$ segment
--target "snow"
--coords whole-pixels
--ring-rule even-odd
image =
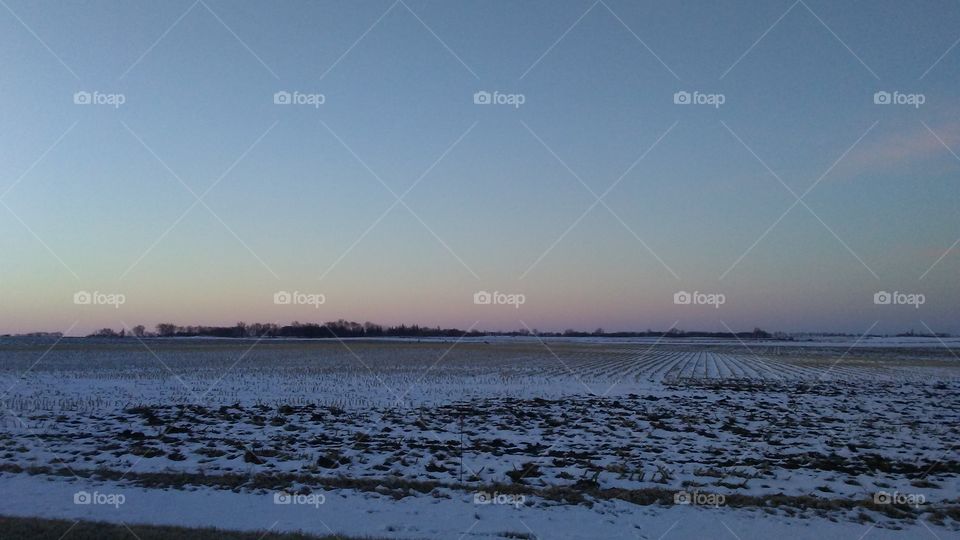
[[[216,524],[238,530],[303,531],[318,534],[349,534],[392,538],[497,539],[505,532],[524,533],[543,539],[570,540],[620,539],[781,538],[820,540],[827,538],[873,539],[934,538],[926,527],[930,527],[942,539],[959,537],[941,528],[920,523],[906,524],[902,530],[883,529],[866,524],[774,516],[762,512],[688,506],[638,507],[621,501],[603,502],[592,508],[564,505],[537,505],[517,508],[507,505],[474,505],[472,496],[447,498],[411,497],[396,501],[378,496],[362,496],[346,491],[325,492],[325,502],[319,506],[274,504],[273,493],[240,493],[202,488],[190,491],[148,490],[109,483],[79,484],[74,481],[52,481],[24,475],[3,475],[2,481],[7,497],[0,498],[0,514],[23,516],[42,514],[61,518],[164,525],[205,526]],[[75,492],[82,490],[125,495],[125,502],[117,508],[109,505],[79,505],[72,502]]]
[[[668,344],[526,338],[463,342],[270,340],[256,345],[251,340],[65,340],[47,352],[52,341],[0,341],[0,405],[0,466],[4,466],[0,514],[250,529],[298,530],[403,538],[493,538],[508,532],[540,538],[661,538],[728,537],[733,538],[860,538],[957,537],[958,522],[932,523],[930,509],[957,509],[960,487],[955,449],[960,443],[960,361],[941,346],[886,339],[885,345],[838,349],[822,344],[672,342]],[[672,496],[685,491],[713,496],[817,498],[829,502],[857,501],[858,508],[815,512],[794,501],[772,508],[672,504]],[[603,490],[665,490],[671,497],[636,505],[618,497],[594,497],[580,504],[548,498],[546,490],[590,480]],[[254,488],[252,480],[298,474],[291,488],[325,496],[320,507],[273,504],[273,493]],[[883,492],[923,497],[907,517],[895,517],[864,504]],[[474,504],[475,490],[518,482],[527,504]],[[392,478],[435,485],[424,492],[343,488],[338,478],[365,480],[384,486]],[[73,494],[82,491],[125,495],[121,507],[73,504]],[[189,477],[235,475],[251,480],[233,490],[204,486]],[[145,487],[147,473],[180,473],[189,479],[176,487]],[[93,474],[97,470],[125,473],[123,479]]]

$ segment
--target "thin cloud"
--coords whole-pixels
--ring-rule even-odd
[[[952,162],[947,167],[960,166],[960,162],[953,162],[952,153],[960,153],[960,122],[953,121],[936,124],[928,124],[930,129],[922,123],[918,121],[905,127],[882,130],[870,141],[865,141],[859,149],[848,159],[843,168],[846,175],[859,174],[884,170],[908,168],[915,171],[924,163],[947,158]]]

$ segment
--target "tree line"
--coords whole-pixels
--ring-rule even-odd
[[[410,325],[385,326],[370,322],[361,323],[341,319],[332,322],[318,323],[303,323],[296,321],[284,326],[273,323],[251,323],[239,322],[232,326],[204,326],[200,325],[182,326],[171,323],[161,323],[156,325],[153,331],[148,331],[144,324],[118,331],[106,327],[87,336],[119,338],[133,336],[138,338],[151,337],[167,338],[172,337],[266,338],[335,338],[418,337],[448,337],[523,336],[536,335],[542,337],[601,337],[624,338],[646,337],[663,338],[695,338],[792,339],[789,335],[778,333],[772,334],[756,327],[752,332],[718,332],[688,331],[672,328],[666,332],[649,330],[638,332],[605,332],[601,327],[591,332],[568,329],[561,332],[545,332],[523,329],[512,331],[484,331]]]

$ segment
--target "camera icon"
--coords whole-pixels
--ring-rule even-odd
[[[90,292],[84,291],[77,291],[73,296],[73,300],[74,304],[81,305],[88,305],[92,303],[92,296]]]
[[[884,491],[880,491],[874,494],[874,503],[877,504],[883,504],[883,505],[892,503],[892,495],[889,493]]]
[[[91,93],[84,91],[78,91],[73,94],[73,102],[78,105],[87,105],[92,103],[92,97]]]
[[[491,504],[492,500],[490,496],[485,492],[478,492],[474,494],[474,504]]]
[[[285,492],[274,492],[273,498],[274,504],[282,504],[286,505],[292,503],[292,499],[291,495]]]
[[[285,91],[279,91],[275,92],[273,98],[274,104],[281,105],[287,105],[292,103],[292,97],[290,93]]]
[[[892,97],[890,93],[885,91],[879,91],[874,93],[873,99],[874,103],[878,105],[883,105],[892,103]]]
[[[473,100],[474,104],[480,105],[484,105],[492,103],[492,97],[490,93],[486,91],[481,91],[476,92],[473,96]]]
[[[874,303],[878,305],[890,305],[892,301],[892,296],[890,292],[884,291],[880,291],[874,294]]]
[[[292,294],[286,291],[277,291],[273,296],[274,304],[281,305],[288,305],[292,303]]]
[[[674,494],[674,504],[688,505],[691,504],[691,496],[688,492],[684,491],[679,491]]]
[[[490,292],[484,291],[479,291],[473,294],[473,300],[474,304],[481,305],[488,305],[492,303],[492,296]]]
[[[681,305],[688,305],[692,303],[692,296],[689,292],[683,291],[679,291],[673,294],[673,298],[674,304]]]
[[[89,492],[83,491],[79,491],[73,494],[73,500],[74,504],[79,504],[86,505],[91,504],[92,498]]]
[[[687,104],[691,104],[691,94],[686,91],[679,91],[673,94],[673,102],[680,105]]]

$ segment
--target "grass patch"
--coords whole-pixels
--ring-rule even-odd
[[[300,533],[248,532],[234,531],[212,528],[194,528],[132,524],[128,525],[89,521],[76,521],[18,517],[0,516],[0,535],[5,540],[26,540],[45,539],[58,540],[66,535],[71,540],[129,540],[135,536],[141,540],[157,540],[175,538],[182,540],[332,540],[339,538],[343,540],[361,540],[357,537],[329,536],[317,536]],[[367,540],[374,540],[369,537],[363,537]]]

